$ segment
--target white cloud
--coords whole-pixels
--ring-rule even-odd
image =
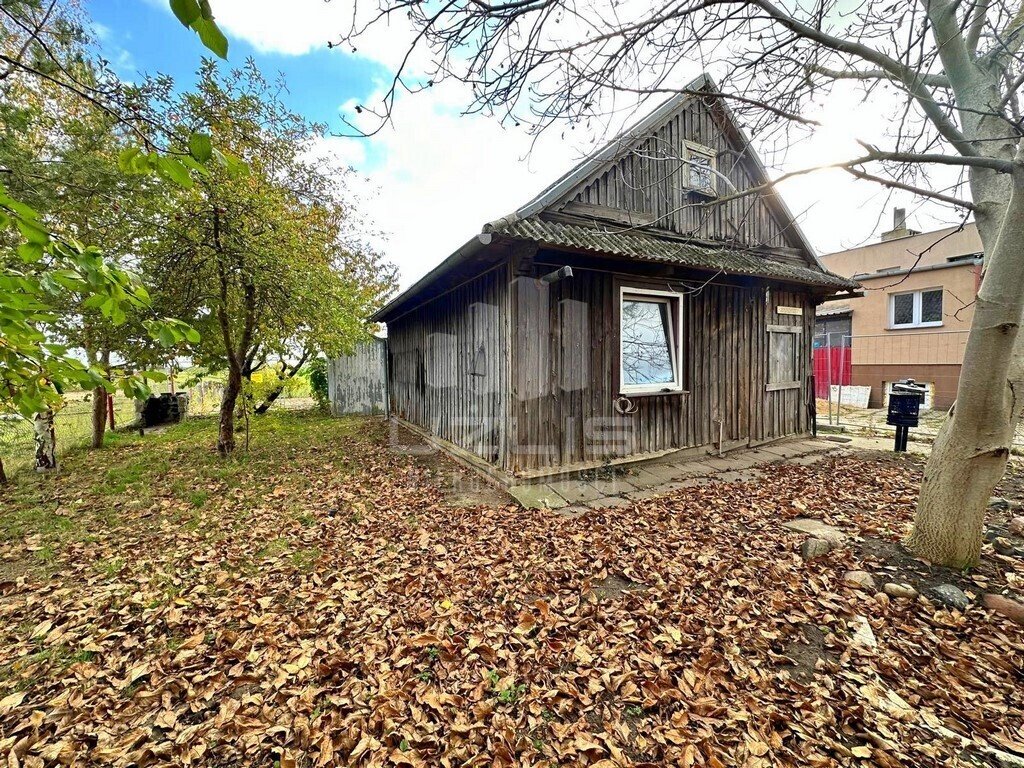
[[[403,286],[411,283],[474,234],[487,221],[511,211],[580,159],[595,137],[552,128],[534,143],[523,129],[503,128],[496,118],[458,114],[471,100],[467,89],[457,83],[445,83],[426,92],[400,95],[393,113],[394,123],[370,139],[327,139],[323,145],[371,178],[362,193],[366,213],[389,237],[385,251],[401,267]],[[887,229],[891,214],[885,206],[904,205],[919,228],[931,228],[955,220],[952,211],[851,178],[841,171],[826,171],[783,183],[781,191],[819,253],[864,243]],[[244,39],[260,51],[299,56],[338,40],[352,22],[353,4],[347,0],[292,0],[285,6],[275,0],[216,0],[213,11],[230,38]],[[852,93],[840,93],[830,98],[820,117],[826,126],[810,139],[793,147],[783,167],[775,173],[851,158],[860,152],[852,138],[879,140],[878,129],[886,124],[875,109],[859,104]],[[402,16],[375,26],[358,39],[355,56],[380,64],[389,77],[407,50],[411,32]],[[425,53],[411,63],[412,72],[425,71]],[[379,104],[379,94],[362,102],[372,107]],[[377,6],[362,3],[362,13]],[[352,102],[342,110],[351,116]]]
[[[325,144],[338,150],[369,179],[360,193],[361,207],[370,221],[387,235],[385,252],[401,269],[403,287],[412,283],[482,229],[483,225],[518,208],[580,159],[588,142],[582,135],[571,142],[553,131],[540,136],[535,143],[524,129],[503,128],[498,121],[482,116],[463,116],[457,110],[464,86],[446,82],[428,94],[408,95],[399,98],[392,123],[370,139],[329,138]],[[359,156],[370,159],[361,167]]]

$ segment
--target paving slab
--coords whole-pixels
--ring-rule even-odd
[[[674,465],[676,479],[683,479],[689,477],[698,477],[713,474],[715,470],[706,463],[706,459],[705,460],[691,461]]]
[[[592,506],[584,505],[571,505],[558,509],[556,513],[560,516],[573,518],[582,516],[592,511]]]
[[[631,471],[627,477],[628,482],[632,485],[641,490],[657,487],[665,483],[665,478],[642,467]]]
[[[759,466],[765,463],[765,459],[754,455],[748,451],[744,451],[731,454],[727,454],[717,460],[729,462],[728,470],[741,470],[748,469]]]
[[[598,491],[602,496],[620,496],[631,491],[637,490],[637,487],[621,477],[615,477],[610,479],[594,479],[588,481],[589,485]]]
[[[817,446],[809,446],[804,441],[769,446],[770,449],[788,459],[797,456],[806,454],[810,451],[826,450]]]
[[[726,471],[735,469],[734,462],[728,457],[724,456],[722,457],[714,457],[706,459],[701,462],[712,470],[717,472],[722,471]]]
[[[676,466],[668,463],[649,463],[644,465],[644,471],[650,475],[661,479],[661,482],[670,482],[681,476]]]
[[[774,446],[760,446],[753,451],[754,455],[760,457],[763,462],[774,462],[788,457]]]
[[[522,506],[528,509],[558,509],[568,506],[568,502],[552,488],[546,484],[529,484],[509,487],[508,491]]]
[[[625,494],[625,498],[635,501],[642,501],[658,497],[663,495],[667,492],[664,485],[660,486],[632,491]]]
[[[804,438],[761,446],[754,449],[737,449],[722,456],[710,455],[696,458],[691,452],[687,458],[667,456],[631,466],[620,474],[594,479],[571,478],[545,483],[525,484],[511,488],[509,493],[527,508],[561,509],[566,516],[580,514],[582,509],[594,509],[626,506],[635,501],[658,497],[681,489],[717,482],[746,482],[772,475],[782,463],[805,465],[814,463],[827,456],[842,453],[842,448],[822,438]],[[796,530],[821,538],[843,537],[842,531],[792,527]],[[812,520],[808,525],[824,525]]]
[[[809,466],[815,464],[828,458],[830,454],[826,452],[817,452],[793,457],[785,461],[784,463],[802,466]]]
[[[728,483],[743,482],[748,482],[762,478],[764,476],[762,472],[757,470],[746,470],[742,471],[732,471],[722,472],[713,476],[709,479]]]
[[[589,503],[592,509],[603,509],[627,507],[631,505],[632,501],[622,497],[616,496],[611,497],[604,497]]]
[[[592,501],[606,495],[599,491],[586,481],[578,480],[564,480],[547,484],[570,504],[583,503]]]

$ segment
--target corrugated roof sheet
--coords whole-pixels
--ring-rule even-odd
[[[827,271],[780,261],[764,256],[740,250],[709,247],[655,236],[635,231],[608,229],[544,220],[536,216],[514,221],[500,220],[491,229],[493,233],[553,246],[559,246],[656,262],[676,264],[733,274],[754,276],[833,288],[854,290],[860,287],[856,282]]]

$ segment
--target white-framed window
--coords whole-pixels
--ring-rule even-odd
[[[692,142],[686,142],[687,156],[686,160],[687,176],[687,187],[691,190],[707,196],[717,196],[717,154],[715,150],[709,147]]]
[[[943,288],[933,288],[922,290],[889,294],[889,327],[893,329],[942,326]]]
[[[657,394],[683,391],[683,346],[681,298],[677,293],[628,287],[622,287],[620,294],[620,394]]]

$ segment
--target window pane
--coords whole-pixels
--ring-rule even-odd
[[[670,338],[670,308],[667,301],[656,301],[625,298],[622,303],[621,334],[622,375],[624,385],[663,384],[672,384],[675,379]]]
[[[706,156],[694,153],[691,153],[689,158],[690,178],[690,185],[692,189],[711,191],[715,190],[714,180],[714,176],[711,170],[711,159]]]
[[[922,322],[940,322],[942,319],[942,289],[938,290],[926,291],[922,293]]]
[[[901,325],[914,324],[913,312],[914,298],[913,294],[900,294],[892,297],[893,305],[893,325]]]

